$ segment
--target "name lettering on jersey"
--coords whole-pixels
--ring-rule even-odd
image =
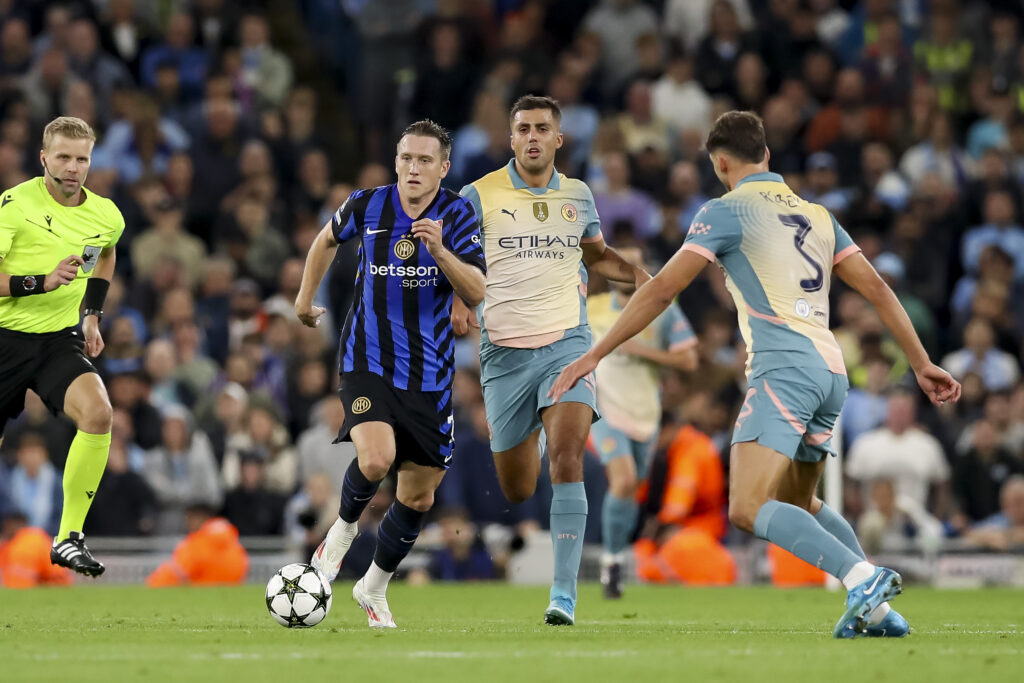
[[[537,220],[543,222],[547,220],[549,213],[547,202],[539,201],[533,203],[533,214]]]
[[[800,199],[794,195],[790,194],[775,193],[764,191],[758,192],[762,198],[773,203],[786,206],[792,208],[798,207],[800,203]]]
[[[502,214],[506,214],[512,217],[512,218],[515,223],[516,219],[515,213],[516,214],[518,210],[519,209],[511,211],[507,209],[502,208],[501,212]]]
[[[567,222],[573,223],[577,220],[579,213],[575,206],[571,203],[565,203],[561,208],[561,217]]]

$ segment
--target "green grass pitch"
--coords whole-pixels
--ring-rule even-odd
[[[348,583],[337,583],[332,613],[315,629],[291,630],[278,626],[266,612],[261,586],[151,590],[139,587],[80,586],[72,589],[0,590],[0,682],[13,683],[32,681],[116,682],[127,681],[331,682],[444,681],[451,683],[623,682],[628,683],[762,681],[789,683],[956,681],[962,683],[1024,680],[1024,590],[943,591],[911,587],[894,603],[912,623],[913,633],[903,640],[862,639],[841,642],[831,639],[831,627],[841,612],[842,594],[815,590],[784,591],[765,587],[709,589],[628,586],[624,600],[603,601],[595,584],[582,587],[576,627],[555,629],[541,624],[547,589],[488,585],[393,586],[388,595],[400,629],[389,632],[370,631],[363,613],[351,602]]]

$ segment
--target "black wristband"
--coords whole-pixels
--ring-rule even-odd
[[[12,275],[9,281],[10,297],[20,297],[45,293],[44,285],[46,276],[44,273],[37,275],[32,275],[20,276]]]
[[[110,282],[104,279],[95,277],[91,277],[87,282],[85,294],[83,300],[85,310],[99,311],[102,314],[103,305],[109,288]]]

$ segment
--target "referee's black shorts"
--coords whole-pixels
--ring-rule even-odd
[[[33,389],[55,415],[63,410],[66,390],[76,378],[86,373],[98,371],[84,353],[84,340],[81,332],[76,326],[50,333],[29,333],[10,330],[0,327],[0,438],[7,420],[17,417],[23,411],[26,390]]]
[[[419,391],[398,389],[382,377],[371,372],[342,372],[340,394],[346,413],[345,421],[341,428],[336,442],[351,440],[350,432],[353,427],[364,422],[378,421],[390,424],[395,434],[396,450],[396,464],[409,461],[419,465],[446,469],[450,466],[454,452],[454,423],[451,391]]]

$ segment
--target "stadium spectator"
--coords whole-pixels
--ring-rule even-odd
[[[851,206],[852,200],[851,191],[838,186],[837,160],[831,153],[823,151],[812,154],[807,161],[807,183],[803,190],[803,196],[806,200],[821,204],[842,220]]]
[[[1010,354],[995,347],[995,332],[988,322],[979,318],[974,318],[967,325],[964,332],[964,347],[944,357],[942,363],[954,377],[962,377],[971,372],[978,374],[981,378],[986,389],[990,391],[1006,389],[1014,385],[1021,374],[1017,360]]]
[[[209,53],[195,45],[195,29],[193,19],[186,13],[175,13],[168,17],[163,41],[152,45],[142,52],[139,70],[141,83],[148,88],[153,88],[156,83],[157,65],[171,63],[176,64],[182,89],[190,99],[200,95],[210,60]]]
[[[43,529],[29,526],[26,515],[20,512],[10,512],[3,517],[2,526],[0,530],[0,583],[6,588],[33,588],[39,586],[70,585],[73,580],[71,572],[67,569],[51,564],[49,555],[52,543],[52,535]]]
[[[680,161],[673,164],[670,170],[667,191],[671,202],[679,207],[679,213],[676,221],[669,221],[668,229],[676,230],[680,236],[685,236],[695,216],[705,202],[710,199],[701,191],[699,173],[697,167],[692,161]]]
[[[130,185],[145,175],[155,174],[161,176],[166,174],[169,159],[172,154],[187,150],[190,144],[190,137],[180,125],[171,119],[163,116],[152,97],[141,93],[131,96],[131,102],[125,117],[114,122],[109,126],[101,144],[94,150],[94,163],[101,168],[111,166],[115,168],[121,181]]]
[[[979,273],[980,256],[985,246],[996,245],[1013,258],[1015,266],[1014,271],[1015,278],[1024,278],[1024,230],[1018,222],[1012,196],[1005,191],[994,191],[987,194],[984,199],[984,217],[985,223],[970,230],[964,235],[961,250],[961,259],[964,270],[972,274]]]
[[[206,248],[202,240],[187,232],[183,223],[184,217],[182,206],[169,197],[165,197],[154,209],[152,226],[133,239],[131,246],[131,259],[133,271],[137,277],[150,279],[158,265],[169,258],[176,259],[185,271],[185,283],[192,288],[199,282],[206,253]]]
[[[224,518],[214,516],[213,508],[200,504],[189,506],[185,513],[185,525],[188,535],[179,543],[170,559],[159,566],[146,580],[146,585],[153,587],[163,587],[179,585],[212,585],[237,584],[244,581],[248,567],[248,554],[238,539],[238,531]]]
[[[411,100],[410,116],[414,119],[430,119],[450,130],[457,129],[469,119],[471,101],[463,96],[468,92],[472,92],[478,77],[477,66],[468,60],[458,25],[446,22],[434,23],[429,40],[428,56],[417,66],[416,85]]]
[[[278,107],[283,103],[292,83],[293,73],[291,62],[287,56],[270,44],[270,27],[265,16],[250,13],[242,17],[239,27],[242,66],[238,91],[246,109],[260,109],[267,106]]]
[[[240,536],[265,536],[280,535],[283,530],[285,496],[268,490],[265,481],[265,468],[269,454],[261,448],[240,452],[240,482],[238,486],[227,493],[224,501],[223,516],[236,527]]]
[[[858,523],[858,537],[868,554],[907,552],[911,550],[936,551],[942,542],[943,532],[942,524],[918,503],[909,497],[897,495],[894,483],[891,479],[875,479],[869,486],[869,501],[867,509],[860,517]]]
[[[646,194],[630,186],[629,158],[624,153],[612,153],[605,156],[604,163],[604,172],[606,180],[604,187],[594,191],[594,199],[598,213],[601,217],[601,226],[607,240],[612,242],[614,226],[620,221],[629,226],[626,233],[638,239],[643,239],[653,236],[657,231],[657,208],[653,200]]]
[[[697,47],[695,55],[696,74],[705,90],[712,96],[723,95],[735,99],[735,66],[741,54],[755,50],[757,45],[755,35],[744,30],[740,24],[738,15],[732,3],[727,0],[717,0],[710,6],[709,17],[709,30]]]
[[[295,491],[297,484],[297,455],[290,441],[287,431],[270,406],[256,404],[249,407],[243,420],[244,431],[231,438],[226,444],[222,473],[224,484],[229,491],[241,484],[241,464],[243,453],[260,450],[265,454],[265,482],[267,490],[284,495],[290,495]]]
[[[139,83],[141,56],[152,43],[154,38],[152,29],[137,10],[135,0],[110,0],[100,18],[99,30],[101,46],[109,54],[125,64],[135,81]]]
[[[862,385],[851,388],[848,393],[846,406],[842,414],[842,435],[847,448],[865,433],[878,428],[885,421],[888,410],[888,400],[887,393],[890,387],[890,373],[892,365],[883,355],[872,355],[862,360],[861,366],[864,370],[865,379]]]
[[[441,581],[479,581],[497,578],[495,565],[474,524],[465,510],[457,508],[444,508],[438,512],[437,521],[440,532],[441,548],[431,551],[427,572],[430,579]]]
[[[165,409],[162,424],[162,437],[160,445],[146,452],[142,474],[155,493],[160,506],[155,527],[156,533],[164,534],[182,533],[186,528],[186,511],[191,505],[201,504],[215,509],[219,508],[223,497],[220,479],[209,442],[204,433],[193,428],[191,415],[185,408],[173,406]]]
[[[40,433],[26,432],[21,435],[18,442],[16,454],[16,464],[10,474],[9,492],[11,509],[23,513],[29,526],[44,530],[52,536],[56,534],[59,526],[63,496],[61,477],[54,465],[49,461],[44,437]]]
[[[190,388],[175,377],[176,371],[175,347],[171,339],[154,339],[147,347],[144,360],[144,368],[153,383],[151,395],[151,401],[158,410],[173,405],[183,405],[190,408],[194,406],[196,399],[196,394],[192,392]]]
[[[903,44],[902,26],[898,15],[892,13],[883,15],[877,23],[877,39],[873,44],[865,49],[858,66],[866,85],[866,97],[871,103],[890,108],[900,108],[905,104],[910,91],[914,72],[913,59],[910,52]]]
[[[102,50],[95,24],[89,19],[85,17],[73,20],[68,29],[68,65],[74,74],[91,85],[99,106],[104,111],[109,110],[113,101],[115,91],[127,89],[134,85],[134,80],[124,64]]]
[[[1024,546],[1024,475],[1014,475],[1005,482],[1000,491],[1000,512],[984,520],[970,529],[966,535],[966,541],[974,546],[997,551],[1015,551]]]
[[[865,503],[870,500],[872,482],[879,479],[890,479],[895,483],[895,496],[907,499],[913,506],[942,515],[945,511],[950,468],[939,441],[916,425],[917,415],[916,397],[909,393],[897,392],[890,396],[885,426],[865,433],[853,443],[846,461],[846,475],[860,484]]]
[[[288,500],[283,517],[284,529],[289,545],[302,556],[312,555],[337,517],[340,498],[328,475],[323,473],[315,473],[305,479],[302,489]],[[372,542],[369,548],[370,558],[373,552]],[[371,559],[367,557],[365,561],[367,567]]]
[[[963,516],[961,527],[984,520],[999,512],[999,491],[1012,475],[1024,474],[1024,460],[1001,444],[998,432],[990,421],[981,419],[972,426],[972,439],[970,449],[965,453],[958,454],[953,463],[953,484],[959,510]]]
[[[322,399],[311,411],[312,423],[297,439],[298,465],[298,476],[301,481],[308,481],[311,476],[321,473],[329,475],[332,492],[341,490],[345,472],[356,454],[354,445],[350,442],[333,443],[344,422],[345,413],[343,403],[334,395]]]
[[[923,182],[927,174],[935,173],[946,186],[962,186],[969,179],[972,169],[970,158],[956,142],[952,118],[949,113],[937,111],[930,116],[927,124],[928,138],[905,151],[899,163],[899,170],[914,188]]]
[[[602,91],[606,99],[618,92],[629,76],[637,70],[638,64],[635,48],[638,37],[657,32],[657,16],[651,8],[638,0],[603,0],[600,4],[590,10],[583,19],[582,30],[596,35],[600,40],[602,60],[602,70],[604,75]]]

